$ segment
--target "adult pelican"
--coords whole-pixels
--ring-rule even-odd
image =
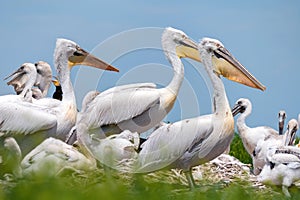
[[[270,135],[267,137],[258,141],[253,153],[253,160],[254,174],[256,175],[260,173],[262,169],[266,162],[266,158],[268,149],[272,147],[278,147],[283,146],[294,145],[294,141],[296,133],[299,127],[298,126],[297,120],[293,119],[292,119],[288,122],[286,134],[282,135]]]
[[[279,135],[282,135],[283,133],[284,124],[286,117],[286,112],[284,110],[280,110],[278,114],[279,126]]]
[[[244,146],[246,150],[251,157],[253,156],[253,152],[259,140],[274,135],[274,137],[278,137],[278,132],[270,127],[264,126],[255,127],[251,128],[245,123],[245,119],[251,114],[252,110],[252,105],[249,99],[243,98],[239,98],[236,102],[232,110],[232,114],[235,116],[239,113],[241,113],[237,120],[236,126],[237,125],[238,132],[242,140]]]
[[[121,133],[124,130],[141,133],[146,131],[158,124],[167,114],[172,108],[176,99],[184,77],[184,67],[180,59],[186,57],[194,59],[199,61],[197,46],[184,32],[169,27],[164,30],[162,37],[162,47],[167,58],[173,67],[174,73],[172,80],[165,88],[157,88],[154,83],[142,83],[118,86],[102,92],[91,102],[86,110],[84,115],[78,123],[82,123],[86,124],[88,133],[98,135],[99,138],[103,138],[109,135]]]
[[[263,168],[257,179],[259,181],[266,184],[281,185],[283,193],[290,198],[290,194],[287,188],[300,179],[300,150],[298,147],[288,146],[282,146],[280,147],[273,147],[269,148],[266,157],[266,163]]]
[[[202,61],[213,86],[213,114],[200,116],[195,118],[187,119],[173,123],[164,125],[160,127],[150,135],[148,139],[143,145],[138,157],[136,167],[134,171],[138,173],[145,173],[165,168],[181,168],[186,175],[190,187],[193,188],[195,185],[193,177],[190,170],[194,166],[205,163],[215,158],[225,151],[232,139],[234,134],[234,121],[228,101],[223,83],[220,76],[221,74],[231,80],[236,81],[265,91],[265,87],[248,72],[229,52],[220,41],[208,38],[203,38],[199,45],[200,57]]]
[[[53,99],[44,98],[36,101],[33,103],[24,102],[20,103],[6,102],[1,103],[0,110],[1,115],[0,118],[0,132],[13,135],[17,140],[21,147],[22,153],[26,150],[29,151],[46,137],[52,136],[61,139],[65,139],[71,128],[75,125],[77,112],[76,105],[75,96],[70,78],[70,71],[73,66],[78,65],[85,65],[107,70],[118,71],[117,69],[109,65],[82,49],[79,45],[72,41],[64,39],[57,39],[54,57],[54,64],[56,68],[58,78],[62,88],[63,94],[63,100],[61,101]]]

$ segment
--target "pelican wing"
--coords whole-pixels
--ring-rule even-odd
[[[206,115],[200,117],[191,119],[187,119],[177,122],[173,124],[167,124],[160,127],[155,131],[151,134],[147,141],[143,144],[141,152],[139,154],[137,161],[136,172],[141,173],[153,171],[161,169],[167,167],[180,158],[187,152],[192,149],[194,149],[195,145],[200,145],[201,142],[208,137],[211,132],[211,115]]]
[[[150,88],[154,89],[156,88],[156,84],[152,83],[133,83],[135,84],[122,85],[111,88],[108,89],[102,92],[101,91],[101,95],[106,95],[110,93],[120,91],[129,89],[144,88]]]
[[[123,88],[117,87],[113,90],[103,92],[98,95],[89,105],[85,112],[88,115],[81,114],[83,120],[88,120],[91,125],[90,128],[91,129],[100,127],[104,125],[117,124],[123,121],[131,119],[141,114],[159,103],[160,99],[160,94],[158,90],[153,86],[155,85],[136,84],[136,87],[131,87],[119,86]]]
[[[290,165],[293,166],[300,166],[300,150],[298,147],[288,146],[281,146],[283,147],[274,148],[270,148],[268,151],[267,158],[270,162],[277,163],[287,164],[294,163]],[[298,165],[295,164],[298,163]]]
[[[12,103],[9,102],[0,104],[0,132],[6,133],[27,134],[34,133],[38,131],[42,131],[51,129],[56,127],[57,123],[56,116],[47,112],[46,108],[43,110],[42,108],[33,106],[31,103],[24,102],[22,103]]]

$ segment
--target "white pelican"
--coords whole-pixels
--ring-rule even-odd
[[[234,135],[234,120],[229,105],[223,83],[220,76],[223,75],[229,79],[263,90],[266,88],[248,72],[228,51],[219,40],[207,38],[203,38],[199,45],[200,57],[202,61],[214,88],[213,95],[213,114],[201,116],[195,118],[187,119],[173,123],[164,125],[160,127],[150,135],[147,141],[143,144],[137,160],[137,166],[134,171],[138,173],[145,173],[165,168],[181,168],[186,175],[190,187],[193,188],[195,185],[191,172],[192,167],[209,161],[215,158],[224,152],[229,145]]]
[[[118,71],[118,70],[95,57],[84,50],[72,41],[64,39],[57,39],[54,57],[54,63],[57,71],[57,75],[63,91],[63,101],[47,98],[43,98],[32,103],[25,102],[17,103],[7,101],[0,104],[0,132],[13,135],[17,140],[23,153],[25,154],[44,139],[50,136],[64,140],[72,127],[75,125],[77,112],[75,97],[70,77],[70,71],[73,66],[81,64],[107,70]]]
[[[266,163],[263,168],[257,179],[259,181],[265,184],[282,185],[282,191],[286,196],[290,197],[290,193],[289,193],[288,189],[292,184],[300,179],[300,150],[298,147],[288,146],[283,146],[281,147],[273,147],[268,150],[266,158]]]
[[[108,135],[118,134],[124,130],[141,133],[146,131],[158,124],[167,114],[171,110],[173,106],[182,83],[184,76],[184,67],[180,59],[186,57],[198,60],[198,53],[196,44],[183,32],[170,27],[165,29],[162,35],[162,47],[167,58],[173,67],[174,75],[170,83],[165,88],[156,88],[155,83],[142,83],[119,86],[112,88],[100,93],[90,104],[86,111],[85,117],[83,117],[79,123],[85,123],[88,127],[89,134],[97,134],[99,138],[103,138]]]
[[[272,147],[278,147],[282,146],[293,145],[295,136],[298,129],[298,124],[296,120],[292,119],[288,122],[286,134],[282,135],[270,135],[258,141],[256,146],[253,152],[253,159],[254,175],[258,175],[261,171],[266,162],[266,157],[268,149]]]
[[[57,175],[61,173],[65,170],[84,171],[90,171],[96,169],[96,162],[94,158],[89,155],[85,155],[79,152],[76,148],[72,146],[67,144],[61,140],[50,137],[45,140],[24,157],[21,163],[22,172],[24,176],[29,176],[40,175],[44,174],[49,176],[53,176]]]
[[[283,133],[284,124],[286,117],[286,112],[284,110],[280,110],[278,114],[279,124],[279,135],[282,135]]]
[[[14,72],[10,75],[5,78],[5,80],[9,78],[11,78],[11,80],[6,84],[11,85],[13,85],[18,95],[8,95],[0,96],[0,101],[6,102],[13,101],[21,101],[25,100],[28,101],[32,101],[32,93],[31,89],[33,86],[35,82],[37,76],[37,72],[35,67],[34,64],[30,63],[24,63]]]
[[[252,109],[252,105],[249,99],[243,98],[239,98],[241,99],[237,100],[232,111],[232,113],[235,117],[236,114],[241,113],[237,120],[236,126],[237,125],[238,132],[242,140],[244,146],[246,150],[250,156],[253,156],[253,152],[259,140],[268,137],[270,137],[270,135],[278,136],[278,132],[275,130],[271,128],[266,126],[262,126],[251,128],[246,125],[245,120],[251,113]]]

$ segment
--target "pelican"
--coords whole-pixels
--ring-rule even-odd
[[[17,94],[20,94],[23,90],[27,81],[32,78],[32,79],[36,79],[35,80],[34,86],[37,86],[37,88],[32,88],[32,95],[34,99],[38,99],[42,98],[46,96],[49,88],[50,87],[52,72],[51,68],[49,64],[43,61],[40,61],[36,63],[35,64],[37,74],[29,76],[25,74],[21,75],[16,78],[14,78],[8,82],[7,83],[8,85],[12,85]]]
[[[200,116],[195,118],[187,119],[173,123],[164,125],[160,127],[150,135],[148,139],[143,145],[138,157],[136,167],[134,171],[138,173],[145,173],[165,168],[181,168],[186,175],[190,188],[196,187],[190,170],[194,166],[205,163],[215,158],[225,151],[232,139],[234,134],[234,121],[228,101],[223,83],[220,76],[221,75],[229,79],[262,90],[266,88],[240,64],[229,52],[220,41],[208,38],[203,38],[199,45],[200,57],[202,61],[213,86],[213,114]]]
[[[141,133],[146,131],[158,124],[167,114],[172,108],[176,99],[184,77],[184,67],[180,59],[186,57],[194,59],[199,61],[197,47],[195,44],[186,34],[179,30],[169,27],[164,30],[162,37],[162,45],[165,55],[172,66],[174,71],[174,75],[170,83],[165,88],[157,88],[154,83],[139,83],[114,87],[102,92],[91,102],[86,110],[84,115],[78,123],[82,123],[86,124],[88,133],[98,135],[99,138],[104,138],[109,135],[121,133],[124,130]]]
[[[282,146],[293,145],[296,133],[298,129],[298,125],[297,120],[293,119],[292,119],[288,122],[286,134],[282,135],[270,135],[264,138],[259,140],[253,152],[253,159],[254,175],[258,175],[261,171],[266,162],[266,157],[268,149],[272,147],[278,147]]]
[[[55,91],[52,96],[53,99],[56,99],[61,101],[62,99],[62,94],[63,94],[60,83],[59,82],[57,79],[57,77],[53,77],[55,78],[52,80],[51,80],[55,87],[56,88]]]
[[[262,126],[251,128],[246,125],[245,120],[251,113],[252,111],[252,105],[249,99],[243,98],[239,98],[236,102],[232,110],[232,114],[235,116],[239,113],[241,113],[237,120],[237,126],[238,132],[242,140],[244,146],[246,150],[250,156],[253,156],[253,152],[259,140],[268,137],[270,137],[270,135],[274,135],[274,137],[278,136],[278,132],[275,130],[271,128],[266,126]]]
[[[23,63],[17,70],[10,75],[5,78],[4,80],[11,78],[11,80],[6,84],[11,85],[13,85],[16,91],[20,91],[16,93],[19,95],[8,95],[0,96],[0,101],[6,102],[13,101],[21,101],[25,100],[28,101],[32,101],[32,93],[31,89],[33,86],[35,82],[37,76],[37,72],[35,67],[34,64],[30,63]]]
[[[43,98],[32,103],[27,102],[17,103],[7,101],[0,104],[0,125],[0,131],[8,135],[13,135],[17,140],[23,153],[25,154],[47,137],[53,137],[64,140],[72,127],[75,125],[77,112],[75,97],[70,77],[70,71],[73,66],[80,64],[113,71],[118,71],[117,69],[109,65],[82,49],[79,45],[72,41],[64,39],[57,39],[54,57],[54,62],[58,78],[62,88],[63,94],[63,101],[47,98]]]
[[[45,174],[49,176],[53,176],[58,175],[65,170],[82,171],[90,171],[96,169],[96,162],[94,158],[89,155],[85,155],[79,152],[76,148],[72,146],[67,144],[61,140],[50,137],[45,140],[24,157],[21,163],[21,167],[23,176],[31,176]]]
[[[284,124],[286,117],[286,112],[284,110],[280,110],[278,114],[279,124],[279,135],[282,135],[283,133]]]
[[[300,150],[298,147],[288,146],[282,146],[280,147],[272,147],[268,149],[266,159],[266,163],[263,168],[257,179],[259,181],[265,184],[282,185],[282,191],[286,196],[290,197],[290,193],[289,193],[288,189],[292,184],[300,179]]]

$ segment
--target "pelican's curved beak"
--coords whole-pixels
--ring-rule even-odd
[[[118,72],[120,71],[116,68],[108,64],[91,54],[79,47],[77,47],[77,49],[73,54],[73,55],[69,57],[68,61],[69,67],[72,67],[76,65],[84,65],[93,67],[105,70],[114,71]]]
[[[179,58],[190,58],[196,61],[201,62],[200,56],[198,48],[198,45],[191,39],[187,37],[179,42],[181,44],[176,47],[176,53]]]
[[[236,103],[232,109],[232,113],[233,117],[237,115],[239,113],[243,113],[245,110],[246,109],[245,106],[242,105],[237,103],[237,105]]]
[[[22,77],[22,74],[23,76],[26,72],[24,71],[24,67],[22,66],[20,67],[14,72],[8,76],[3,79],[6,80],[12,77],[12,80],[8,82],[10,82],[16,80]]]
[[[249,86],[255,88],[259,89],[263,91],[267,88],[259,82],[241,63],[239,63],[237,59],[235,59],[227,49],[223,47],[221,47],[214,51],[215,56],[213,56],[212,60],[213,62],[216,67],[216,73],[220,74],[226,78],[233,81]]]

